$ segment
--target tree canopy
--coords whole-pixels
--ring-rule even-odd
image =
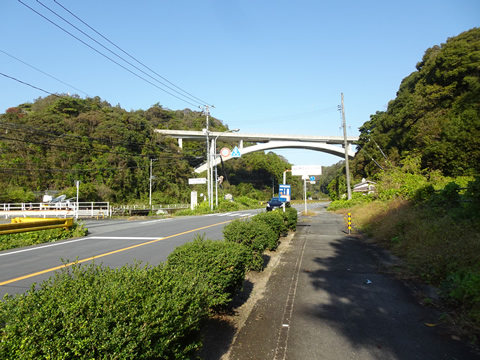
[[[353,163],[354,172],[361,177],[371,176],[379,171],[385,154],[391,164],[399,164],[407,158],[418,158],[423,171],[438,171],[447,176],[472,175],[480,173],[480,28],[475,28],[448,39],[446,43],[427,49],[422,59],[416,66],[417,70],[408,76],[401,83],[396,98],[389,103],[386,111],[378,112],[360,127],[360,149]]]

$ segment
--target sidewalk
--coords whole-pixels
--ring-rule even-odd
[[[341,216],[328,213],[321,204],[311,208],[318,213],[312,217],[299,217],[297,229],[289,250],[285,252],[269,279],[263,298],[257,301],[230,348],[229,359],[234,360],[253,359],[257,360],[278,359],[304,360],[325,359],[340,360],[349,359],[363,360],[370,359],[479,359],[480,357],[458,341],[454,340],[442,325],[430,327],[425,324],[436,324],[440,314],[431,309],[422,307],[403,283],[378,271],[383,267],[373,247],[345,233],[345,226]]]

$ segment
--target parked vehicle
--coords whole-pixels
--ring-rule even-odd
[[[286,207],[290,206],[290,204],[291,203],[282,201],[279,197],[274,197],[269,201],[268,202],[266,207],[266,211],[270,211],[283,207],[284,203]]]

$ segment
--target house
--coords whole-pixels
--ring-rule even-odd
[[[360,192],[365,194],[369,194],[374,193],[376,183],[372,181],[363,178],[361,182],[353,186],[353,191],[356,192]]]

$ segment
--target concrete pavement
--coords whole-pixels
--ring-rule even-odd
[[[311,217],[299,217],[298,227],[290,248],[285,253],[269,279],[263,298],[257,301],[244,325],[235,338],[229,352],[229,359],[235,360],[300,359],[354,359],[358,360],[383,359],[480,359],[479,355],[459,341],[455,340],[443,325],[430,326],[426,324],[437,324],[440,315],[437,311],[420,305],[409,288],[404,283],[380,271],[383,267],[385,257],[382,251],[356,237],[348,235],[342,216],[327,212],[324,205],[309,206],[318,213]]]

